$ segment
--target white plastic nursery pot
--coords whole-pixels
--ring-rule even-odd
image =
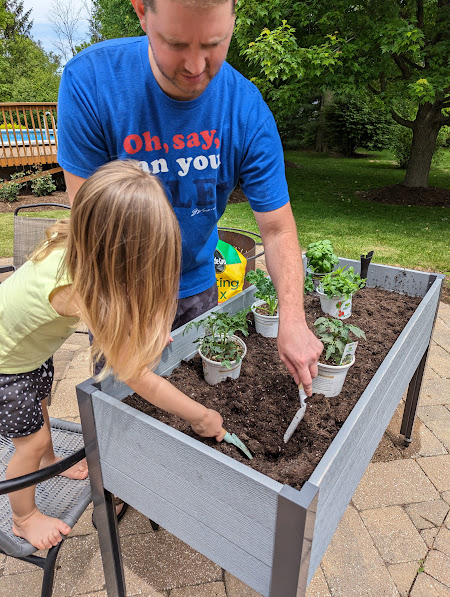
[[[216,385],[227,378],[237,379],[240,375],[242,360],[245,356],[247,351],[247,346],[241,339],[234,335],[230,335],[229,339],[234,341],[242,347],[244,351],[238,363],[234,361],[231,364],[231,368],[227,368],[226,366],[205,357],[202,353],[200,348],[198,351],[202,359],[204,378],[209,385]]]
[[[328,314],[337,319],[346,319],[351,316],[352,308],[352,297],[347,298],[344,296],[330,298],[320,290],[320,286],[316,291],[318,296],[319,296],[322,310],[324,313]]]
[[[349,369],[355,363],[355,356],[353,356],[352,360],[349,364],[337,366],[335,365],[330,365],[319,362],[318,365],[318,376],[312,379],[312,392],[322,394],[326,397],[333,397],[338,395],[341,391]]]
[[[278,333],[279,321],[279,314],[273,316],[257,313],[256,309],[260,306],[266,303],[264,300],[258,300],[252,304],[251,309],[253,313],[255,321],[255,327],[256,331],[264,337],[268,337],[273,338],[277,337]]]

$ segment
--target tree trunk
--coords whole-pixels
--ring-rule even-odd
[[[404,185],[410,187],[428,187],[428,178],[432,159],[436,146],[436,141],[441,125],[439,118],[441,115],[441,109],[431,103],[427,103],[420,106],[417,113],[413,128],[413,135],[410,158],[408,164],[404,182]]]
[[[315,143],[315,152],[328,152],[328,147],[325,140],[325,119],[324,110],[327,106],[331,104],[333,100],[333,94],[331,90],[326,90],[321,97],[320,112],[319,110],[318,125]]]

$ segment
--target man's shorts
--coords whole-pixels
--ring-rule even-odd
[[[16,374],[0,374],[0,435],[10,438],[25,437],[38,431],[44,424],[41,401],[49,396],[51,391],[54,372],[53,359],[49,358],[43,365],[33,371]]]
[[[218,288],[216,282],[212,287],[196,295],[179,299],[175,318],[172,327],[172,331],[180,327],[201,315],[218,304]]]

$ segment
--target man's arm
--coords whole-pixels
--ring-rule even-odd
[[[289,202],[282,207],[269,212],[254,212],[260,231],[264,246],[267,268],[276,288],[278,296],[280,320],[278,338],[278,350],[281,358],[297,384],[301,382],[307,395],[312,395],[312,378],[318,374],[317,361],[323,349],[323,345],[309,329],[306,323],[303,304],[303,271],[301,253],[298,241],[296,225]]]
[[[75,196],[79,189],[85,181],[86,179],[75,175],[65,170],[63,170],[65,180],[66,188],[68,195],[71,208],[72,207]]]

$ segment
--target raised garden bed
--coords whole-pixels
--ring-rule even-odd
[[[119,497],[224,568],[263,595],[274,597],[291,597],[303,595],[360,480],[401,398],[412,378],[401,432],[410,435],[428,347],[438,305],[442,276],[372,264],[369,271],[368,285],[423,298],[329,446],[300,490],[279,482],[220,451],[121,402],[132,390],[110,378],[94,386],[91,379],[77,387],[95,503],[104,525],[98,526],[109,595],[125,595],[120,559],[111,506],[103,501],[102,486]],[[185,359],[195,356],[195,329],[184,336],[182,327],[173,334],[174,342],[164,354],[158,372],[166,376]],[[249,288],[217,309],[231,311],[253,303],[253,289]],[[358,272],[359,263],[342,259],[339,265],[353,265]],[[296,435],[302,437],[300,427]]]

